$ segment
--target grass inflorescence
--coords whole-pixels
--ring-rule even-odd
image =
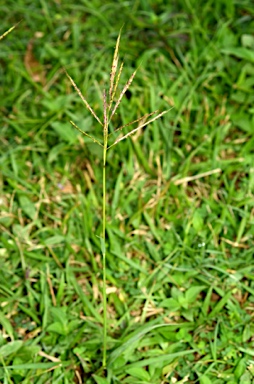
[[[77,127],[76,124],[71,121],[72,125],[80,132],[91,139],[95,143],[103,148],[103,184],[102,188],[103,192],[102,197],[102,234],[100,238],[101,245],[103,272],[103,359],[102,361],[103,367],[106,367],[107,339],[107,304],[106,281],[106,208],[107,192],[106,188],[107,172],[107,154],[108,150],[137,131],[163,116],[168,111],[164,111],[158,114],[158,111],[152,112],[122,126],[115,129],[114,132],[118,132],[131,125],[138,122],[138,126],[127,133],[115,139],[113,143],[109,144],[109,125],[116,112],[120,105],[122,99],[126,92],[129,88],[135,76],[136,71],[132,74],[120,93],[119,97],[115,101],[115,98],[123,68],[123,62],[118,70],[119,52],[119,47],[121,34],[119,33],[114,53],[111,70],[110,77],[109,91],[103,90],[103,122],[101,121],[87,101],[71,77],[66,73],[72,84],[85,105],[92,115],[102,127],[103,131],[103,143],[100,143],[99,140],[89,135]],[[146,118],[154,114],[157,113],[155,117],[147,121]]]

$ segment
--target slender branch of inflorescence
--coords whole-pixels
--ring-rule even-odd
[[[102,147],[104,146],[96,139],[92,136],[83,131],[72,121],[69,122],[74,126],[75,130],[76,129],[81,133],[89,138],[95,143]]]
[[[71,78],[67,72],[68,71],[65,71],[67,76],[71,82],[73,86],[77,92],[81,99],[85,105],[86,107],[91,113],[99,123],[99,124],[103,126],[103,124],[93,110],[89,104],[84,97],[82,93],[75,83],[73,79]]]
[[[122,126],[121,126],[113,131],[114,132],[109,133],[109,137],[110,136],[121,130],[122,130],[127,127],[134,124],[135,123],[140,121],[144,121],[149,117],[155,114],[156,113],[158,113],[158,110],[155,111],[148,114],[146,114],[137,119],[126,124]]]
[[[10,30],[8,30],[1,35],[0,36],[0,40],[2,40],[4,38],[15,29],[20,22],[18,22],[18,23],[10,28],[8,29]]]
[[[108,147],[108,149],[109,149],[117,144],[121,141],[125,139],[133,134],[137,131],[151,123],[160,118],[170,110],[168,110],[161,112],[161,113],[152,119],[151,119],[143,124],[142,124],[136,128],[129,132],[125,135],[124,136],[117,139],[116,140],[113,144]]]
[[[127,82],[124,87],[113,109],[111,114],[110,119],[111,120],[119,106],[124,95],[130,86],[135,76],[137,71],[133,71],[135,72],[132,74]]]

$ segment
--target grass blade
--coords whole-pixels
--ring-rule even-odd
[[[58,364],[49,362],[41,363],[42,362],[34,363],[16,364],[9,366],[5,366],[6,369],[15,370],[27,370],[48,369],[55,368],[59,367],[66,366],[71,363],[68,360],[67,362],[63,362],[59,363]]]
[[[134,343],[141,339],[143,336],[149,332],[153,331],[155,329],[163,327],[167,327],[174,326],[174,328],[176,324],[154,324],[150,325],[146,325],[139,331],[134,331],[132,336],[120,346],[114,350],[111,354],[108,362],[109,366],[129,347]]]
[[[191,350],[186,350],[173,353],[166,354],[154,357],[144,359],[130,364],[119,367],[116,368],[116,372],[119,373],[123,371],[123,369],[125,370],[136,367],[142,367],[150,365],[155,365],[159,363],[162,365],[164,365],[177,358],[182,357],[189,354],[193,354],[197,351],[193,349]]]

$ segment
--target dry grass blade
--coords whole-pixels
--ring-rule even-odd
[[[122,137],[118,138],[113,144],[108,147],[108,149],[114,146],[131,135],[135,133],[135,132],[149,124],[158,119],[171,110],[171,109],[164,111],[158,115],[148,121],[143,124],[142,124],[128,133]]]
[[[121,30],[118,36],[114,53],[111,70],[110,77],[110,88],[109,93],[110,99],[110,103],[112,103],[113,99],[113,97],[114,81],[117,70],[118,62],[118,54],[120,41],[121,35]]]
[[[125,85],[117,101],[111,114],[110,119],[111,120],[117,109],[126,91],[127,91],[131,84],[136,74],[137,70],[135,70],[133,74],[131,76],[128,81]]]
[[[102,147],[104,146],[96,139],[80,129],[81,128],[78,128],[76,124],[72,121],[69,122],[80,132],[84,135],[88,137],[95,143],[96,143]]]
[[[156,113],[158,113],[158,110],[155,111],[148,114],[146,114],[139,118],[118,128],[113,131],[115,132],[112,132],[108,135],[110,136],[115,133],[131,125],[133,125],[133,124],[142,120],[144,120],[153,115]]]
[[[65,69],[65,72],[67,76],[71,82],[73,86],[84,103],[87,108],[99,123],[103,126],[103,124],[100,120],[99,118],[95,113],[91,107],[82,94],[80,90],[77,86],[73,80],[69,75]]]
[[[206,177],[217,173],[221,173],[223,171],[219,168],[218,168],[205,172],[192,176],[185,177],[181,179],[175,180],[174,183],[175,185],[186,184],[191,181],[198,180],[198,179]]]

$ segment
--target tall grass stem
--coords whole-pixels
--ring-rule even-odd
[[[103,161],[103,216],[102,220],[103,222],[103,229],[102,233],[103,243],[104,243],[102,251],[103,273],[103,367],[106,367],[107,343],[107,304],[106,281],[106,174],[107,152],[107,141],[108,137],[107,134],[104,134],[104,138]],[[107,129],[107,127],[104,128]]]

